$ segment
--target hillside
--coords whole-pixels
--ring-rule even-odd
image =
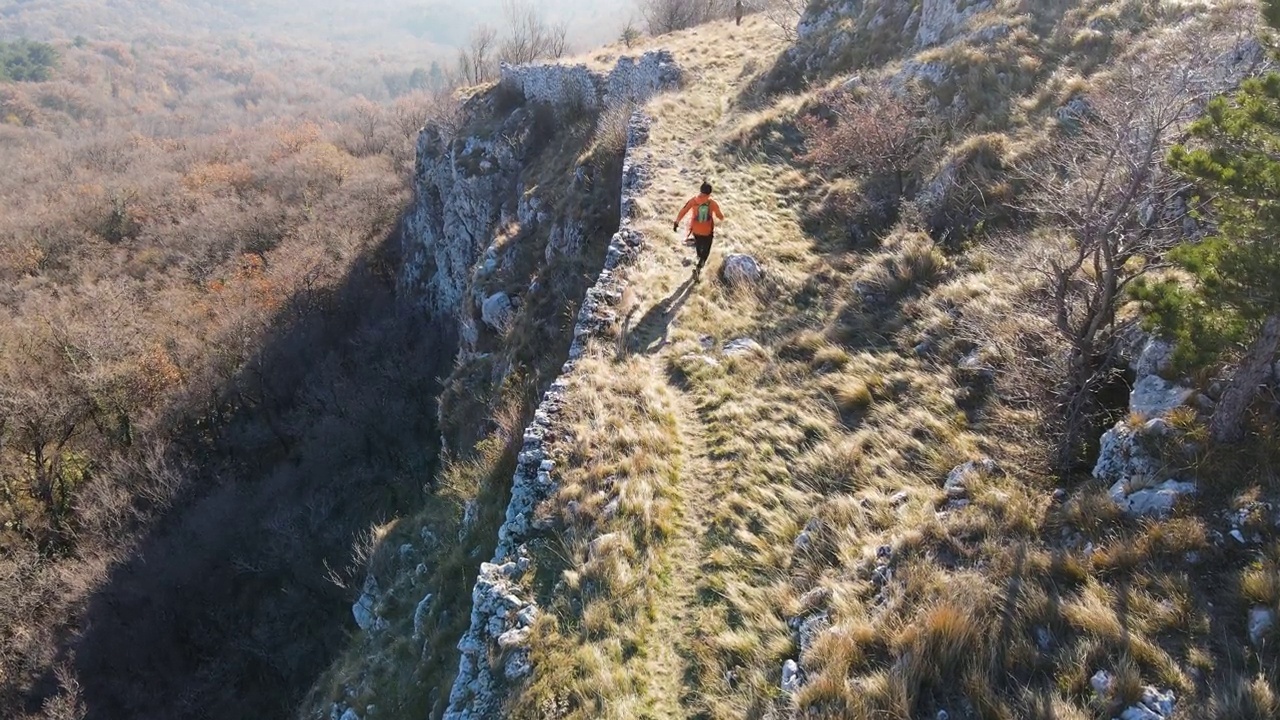
[[[1071,262],[1092,232],[1126,238],[1118,272],[1152,269],[1176,238],[1204,231],[1192,197],[1162,170],[1164,152],[1207,102],[1266,64],[1251,3],[952,2],[810,4],[794,40],[763,16],[704,26],[593,54],[585,64],[603,72],[620,56],[669,51],[683,82],[637,104],[627,128],[618,231],[577,324],[567,366],[529,386],[547,394],[514,428],[507,413],[474,449],[457,446],[442,475],[453,512],[407,514],[388,527],[355,610],[365,626],[301,712],[307,717],[854,718],[1267,718],[1277,714],[1274,420],[1260,407],[1245,445],[1223,450],[1203,443],[1203,425],[1213,405],[1213,370],[1180,377],[1128,298],[1091,316],[1102,260]],[[453,162],[510,131],[507,112],[552,112],[579,70],[546,67],[535,85],[513,76],[477,91],[449,137]],[[486,278],[521,253],[519,231],[471,238],[474,340],[441,405],[442,418],[469,417],[449,401],[470,394],[470,378],[513,377],[478,317],[495,287]],[[698,277],[670,220],[705,178],[724,209],[710,268]],[[416,207],[427,216],[440,203],[465,226],[474,215],[419,174]],[[443,264],[463,234],[421,235]],[[574,174],[572,152],[520,171]],[[531,206],[545,188],[532,179],[514,188]],[[586,153],[608,113],[574,143]],[[1083,350],[1076,326],[1098,327]],[[487,158],[465,172],[488,178]]]

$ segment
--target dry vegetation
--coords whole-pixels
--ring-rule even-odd
[[[861,72],[866,88],[792,86],[784,64],[765,66],[788,42],[768,15],[704,25],[602,51],[592,61],[668,46],[697,81],[650,104],[653,181],[638,205],[650,248],[630,277],[631,320],[592,346],[572,375],[564,429],[551,448],[561,472],[552,532],[534,547],[541,614],[533,630],[534,676],[510,695],[512,717],[637,718],[914,717],[1071,719],[1113,717],[1149,684],[1174,690],[1187,717],[1274,718],[1280,709],[1277,645],[1247,646],[1243,626],[1248,607],[1280,608],[1280,546],[1266,517],[1249,520],[1266,543],[1259,553],[1215,541],[1217,513],[1275,496],[1277,422],[1260,412],[1245,450],[1205,449],[1194,469],[1211,491],[1165,521],[1129,521],[1081,470],[1054,453],[1062,393],[1076,354],[1104,369],[1114,336],[1081,351],[1072,322],[1054,324],[1054,308],[1161,251],[1154,241],[1102,262],[1072,254],[1091,238],[1098,255],[1132,230],[1061,210],[1071,195],[1027,172],[1070,124],[1057,110],[1075,97],[1116,88],[1113,65],[1147,59],[1172,41],[1149,29],[1182,17],[1169,3],[1100,0],[1017,15],[987,49],[965,42],[906,58],[907,39],[884,33],[850,45],[823,73]],[[61,64],[48,82],[2,85],[0,221],[0,708],[19,718],[273,716],[301,712],[325,717],[334,700],[390,718],[436,717],[446,702],[478,564],[490,556],[524,427],[540,391],[558,373],[575,307],[617,222],[616,182],[598,183],[586,199],[569,191],[573,166],[617,177],[623,114],[556,124],[530,178],[560,217],[585,212],[592,239],[581,255],[540,265],[547,237],[507,227],[520,277],[540,276],[509,332],[483,340],[494,353],[446,367],[448,343],[395,303],[388,238],[403,205],[411,135],[436,101],[411,92],[393,105],[348,97],[356,87],[384,100],[398,84],[379,69],[354,76],[262,41],[132,44],[55,41]],[[761,287],[729,289],[710,274],[694,283],[668,219],[706,177],[726,210],[714,253],[751,252],[767,269]],[[383,632],[343,635],[366,569],[384,584]],[[891,102],[883,90],[906,59],[954,68],[942,86]],[[1090,386],[1089,432],[1095,435],[1115,414]],[[1128,309],[1113,304],[1082,320],[1084,328],[1124,320]],[[779,688],[789,658],[806,673],[792,694]],[[1117,677],[1104,694],[1089,687],[1098,668]],[[762,347],[728,354],[724,344],[747,336]],[[953,468],[989,456],[958,473],[962,492],[943,487]],[[1201,28],[1239,20],[1225,4]]]
[[[60,25],[67,32],[94,18],[93,38],[52,40],[57,59],[47,77],[15,77],[0,84],[0,433],[0,711],[6,717],[281,715],[291,710],[341,640],[350,602],[348,591],[325,578],[344,579],[359,532],[420,497],[433,468],[434,394],[442,341],[426,323],[396,308],[394,231],[407,197],[414,134],[429,115],[448,106],[421,92],[392,101],[384,76],[413,68],[377,62],[344,64],[323,45],[180,34],[186,6],[169,4],[172,15],[151,16],[139,3]],[[30,3],[5,14],[0,32],[48,37],[49,23],[72,4]],[[145,43],[121,41],[145,29],[153,32]]]
[[[689,91],[654,100],[650,152],[659,160],[638,221],[651,246],[630,277],[631,317],[569,379],[579,400],[557,452],[562,462],[559,531],[537,550],[547,609],[534,630],[534,678],[512,692],[511,713],[519,717],[767,717],[918,718],[944,710],[960,718],[1110,718],[1137,700],[1146,684],[1174,691],[1181,717],[1273,717],[1280,688],[1274,644],[1248,647],[1243,625],[1249,606],[1276,607],[1274,548],[1258,554],[1220,541],[1220,513],[1274,495],[1274,421],[1259,413],[1249,449],[1200,457],[1195,472],[1212,492],[1163,521],[1125,519],[1081,464],[1059,462],[1055,387],[1069,369],[1074,335],[1055,327],[1053,287],[1039,270],[1064,262],[1092,236],[1031,201],[1044,188],[1021,174],[1065,128],[1057,109],[1075,96],[1118,89],[1127,77],[1111,66],[1189,58],[1180,39],[1239,22],[1241,6],[1224,6],[1164,35],[1183,13],[1151,4],[1098,2],[1056,16],[1053,35],[1033,17],[1015,39],[1019,52],[989,54],[980,73],[952,57],[972,86],[951,88],[970,102],[947,116],[921,165],[890,128],[817,146],[803,139],[865,114],[854,99],[832,103],[826,90],[762,96],[759,57],[784,42],[765,17],[698,27],[656,40],[700,74]],[[706,176],[729,217],[718,229],[716,255],[749,251],[767,268],[761,288],[734,290],[709,277],[694,283],[667,217]],[[853,237],[855,205],[831,201],[837,190],[864,195],[902,152],[913,175],[887,179],[907,195],[874,233]],[[1102,48],[1058,42],[1104,20],[1123,30]],[[1125,239],[1117,273],[1160,251],[1130,230],[1117,230]],[[1105,395],[1093,394],[1092,436],[1116,419]],[[786,659],[800,660],[804,682],[792,695],[779,688]],[[864,82],[875,82],[884,49],[859,60]],[[720,349],[742,336],[756,339],[764,349],[731,355]],[[1081,292],[1105,265],[1092,261],[1070,284]],[[998,76],[1033,66],[1035,82],[1008,85]],[[1095,693],[1089,678],[1103,668],[1117,679],[1106,692]],[[1127,165],[1148,182],[1163,150],[1147,148],[1154,165]],[[928,198],[929,182],[950,166],[952,181]],[[953,468],[988,457],[956,474],[964,490],[943,488]],[[1108,325],[1131,309],[1102,307]],[[1204,421],[1188,411],[1176,419],[1191,428]],[[838,157],[835,148],[861,150],[865,158]],[[1255,526],[1274,545],[1275,527]]]

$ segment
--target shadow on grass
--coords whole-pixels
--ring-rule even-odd
[[[667,345],[670,326],[690,296],[699,279],[698,274],[691,274],[673,293],[650,308],[632,328],[629,317],[624,323],[623,330],[625,352],[651,354],[657,352]]]

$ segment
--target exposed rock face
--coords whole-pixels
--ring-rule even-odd
[[[1187,403],[1195,394],[1193,390],[1165,380],[1158,373],[1171,371],[1173,348],[1168,342],[1137,332],[1128,342],[1130,363],[1138,377],[1130,394],[1129,415],[1147,419],[1138,426],[1124,419],[1103,435],[1099,455],[1092,472],[1095,478],[1111,484],[1110,495],[1125,512],[1134,517],[1167,515],[1182,497],[1196,493],[1195,482],[1170,477],[1168,455],[1183,453],[1187,449],[1178,437],[1178,430],[1163,416]]]
[[[911,3],[881,1],[845,0],[820,0],[808,4],[797,25],[797,42],[787,53],[787,60],[804,75],[821,75],[829,68],[845,65],[844,59],[862,43],[867,43],[873,34],[884,38],[898,36],[905,40],[917,32],[921,18],[919,10],[914,10]]]
[[[596,112],[611,106],[643,101],[661,91],[677,87],[683,78],[669,51],[654,51],[637,58],[621,58],[611,73],[596,73],[583,66],[543,65],[504,67],[501,81],[524,98],[524,104],[508,112],[497,110],[493,96],[484,93],[469,100],[462,110],[463,117],[502,118],[499,128],[488,127],[483,136],[466,136],[451,125],[431,124],[418,137],[414,204],[406,217],[403,236],[404,260],[400,280],[404,296],[417,298],[438,320],[453,319],[464,354],[476,345],[481,328],[483,306],[494,290],[485,290],[482,283],[500,270],[505,257],[494,248],[494,239],[503,223],[550,221],[537,199],[523,194],[529,156],[537,144],[533,106],[540,105],[580,112]],[[583,238],[583,229],[562,224],[552,230],[547,256],[579,251]]]
[[[496,717],[502,702],[504,684],[525,677],[533,670],[526,645],[538,611],[530,590],[523,584],[528,565],[525,543],[543,529],[535,526],[534,510],[555,492],[554,462],[547,457],[547,442],[563,403],[568,380],[563,376],[550,386],[525,433],[506,513],[492,562],[482,564],[473,592],[473,605],[470,627],[457,646],[462,656],[444,717],[448,720],[475,720]],[[595,284],[589,289],[578,316],[569,360],[562,371],[567,374],[584,352],[587,340],[617,319],[614,309],[623,292],[626,267],[635,259],[644,238],[629,225],[635,213],[635,200],[647,178],[645,167],[649,160],[640,154],[648,136],[648,121],[641,113],[633,113],[628,130],[628,148],[623,170],[622,226],[611,240],[605,264]],[[495,668],[489,659],[500,658],[500,668]]]
[[[481,311],[484,323],[494,329],[500,331],[505,330],[509,324],[514,311],[514,307],[510,297],[504,292],[497,292],[484,300]]]
[[[967,23],[974,15],[991,9],[994,3],[990,0],[924,0],[921,9],[921,13],[916,38],[917,47],[927,47],[942,43],[950,39],[963,29]]]
[[[682,82],[682,72],[670,51],[658,50],[645,53],[640,58],[626,57],[620,58],[611,72],[606,74],[593,71],[583,65],[539,64],[513,66],[504,64],[501,69],[500,82],[521,92],[527,101],[566,110],[598,110],[603,107],[631,102],[641,102],[660,91],[676,87]]]
[[[366,577],[362,590],[362,594],[352,606],[352,612],[356,623],[363,630],[367,631],[380,629],[385,625],[385,621],[378,617],[376,613],[377,606],[380,601],[381,592],[376,580],[371,573]]]

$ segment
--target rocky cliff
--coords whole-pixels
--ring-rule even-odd
[[[415,179],[415,202],[406,219],[405,244],[401,283],[404,291],[437,316],[453,318],[465,353],[474,350],[485,326],[500,331],[517,300],[499,294],[504,272],[514,263],[514,254],[530,250],[504,243],[513,227],[526,236],[534,235],[537,227],[550,225],[545,234],[543,257],[574,252],[582,239],[582,227],[548,210],[559,198],[538,192],[538,166],[531,161],[543,151],[551,126],[572,115],[575,121],[592,118],[643,100],[661,90],[679,85],[680,73],[669,53],[657,51],[636,58],[622,57],[610,72],[602,73],[581,65],[551,65],[504,66],[496,89],[474,95],[461,107],[461,117],[452,123],[436,123],[425,128],[419,137]],[[577,189],[598,179],[588,177],[586,168],[569,169]]]
[[[456,517],[432,507],[400,526],[385,560],[373,562],[351,611],[362,633],[347,663],[336,668],[328,696],[313,703],[315,716],[351,720],[375,716],[379,704],[415,702],[448,718],[494,717],[505,684],[530,670],[522,644],[538,611],[519,579],[528,557],[523,544],[540,530],[531,525],[532,509],[554,489],[554,468],[543,452],[543,438],[553,432],[565,384],[556,377],[569,371],[587,339],[612,321],[625,266],[640,248],[640,235],[628,227],[634,196],[644,181],[646,120],[633,109],[657,93],[679,86],[682,75],[668,52],[621,58],[608,73],[577,65],[503,66],[500,81],[469,96],[452,119],[425,127],[418,141],[414,202],[405,221],[401,291],[424,314],[451,322],[459,342],[455,366],[440,404],[442,447],[453,457],[494,457],[494,473],[502,473],[503,461],[476,441],[487,436],[511,445],[493,425],[494,408],[501,403],[532,420],[515,439],[515,472],[506,469],[507,481],[467,478],[478,485],[471,495],[427,498],[441,507],[460,500],[466,509]],[[474,589],[465,597],[457,588],[458,572],[475,573]],[[414,646],[418,667],[405,669],[395,651]],[[460,473],[473,476],[480,468],[463,460]],[[451,635],[461,613],[470,620]],[[496,669],[489,658],[504,657]]]
[[[545,453],[544,440],[552,431],[566,390],[565,380],[557,380],[546,393],[530,426],[524,431],[524,442],[493,561],[482,565],[474,588],[471,626],[459,645],[461,659],[445,718],[451,720],[494,717],[501,701],[501,684],[523,678],[532,669],[525,645],[539,609],[521,580],[530,566],[525,541],[540,531],[533,519],[536,506],[550,497],[555,487],[555,466]],[[642,156],[648,130],[646,118],[637,111],[630,119],[622,192],[622,226],[611,240],[605,264],[579,311],[568,361],[563,369],[566,376],[582,353],[586,340],[615,321],[614,309],[621,297],[625,282],[625,270],[643,245],[642,236],[630,226],[636,196],[643,187],[647,160]],[[488,661],[493,656],[503,656],[500,674]]]

